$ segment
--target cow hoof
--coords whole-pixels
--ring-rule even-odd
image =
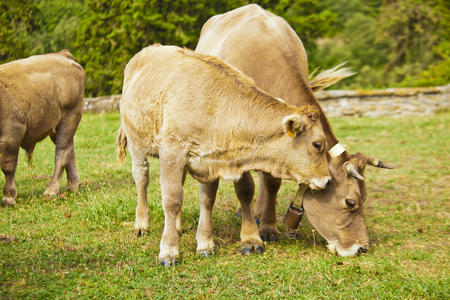
[[[257,246],[256,249],[256,253],[260,254],[264,252],[265,250],[264,246]]]
[[[199,250],[201,251],[197,251],[197,253],[198,255],[203,256],[207,258],[210,258],[213,254],[213,252],[208,250]]]
[[[47,189],[46,189],[43,195],[45,197],[53,197],[57,196],[57,192],[51,191]]]
[[[77,183],[73,183],[69,184],[69,185],[67,189],[68,191],[72,193],[77,194],[79,193],[79,185],[80,185],[78,181]]]
[[[68,187],[66,190],[68,192],[76,195],[79,194],[79,190],[77,187],[76,189]]]
[[[251,255],[253,252],[253,247],[251,246],[244,246],[246,247],[242,247],[241,250],[242,254],[245,255]]]
[[[144,236],[147,230],[146,230],[142,228],[138,228],[140,229],[135,229],[135,231],[136,237],[140,237]]]
[[[176,266],[178,264],[178,260],[175,258],[166,258],[168,259],[164,259],[160,260],[160,264],[164,267]]]
[[[278,241],[280,237],[280,232],[279,234],[278,230],[274,230],[270,229],[271,230],[264,230],[264,229],[260,231],[260,236],[262,240],[262,241],[266,241],[271,242]]]
[[[241,253],[244,255],[250,255],[253,253],[261,254],[262,253],[266,250],[265,249],[263,245],[259,245],[255,246],[251,245],[253,246],[242,246],[241,249]]]
[[[290,230],[287,231],[285,235],[286,238],[292,240],[299,240],[301,236],[301,234],[300,233],[290,229]]]
[[[4,206],[13,206],[17,203],[16,202],[14,197],[4,197],[3,196],[1,205]]]

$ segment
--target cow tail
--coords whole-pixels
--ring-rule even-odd
[[[345,63],[342,63],[330,69],[325,70],[320,73],[313,78],[309,83],[311,88],[313,92],[316,92],[326,88],[340,81],[341,80],[351,76],[355,74],[350,68],[344,67]],[[309,76],[311,77],[314,75],[315,71]]]
[[[31,169],[32,165],[33,152],[34,148],[26,150],[26,153],[28,165]]]
[[[117,145],[118,161],[121,167],[126,156],[127,138],[121,126],[118,131]]]

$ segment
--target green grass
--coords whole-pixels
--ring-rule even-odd
[[[365,204],[366,218],[372,245],[367,255],[354,258],[335,257],[328,252],[323,241],[304,219],[298,240],[284,238],[278,243],[267,244],[265,254],[246,257],[239,253],[239,237],[240,221],[235,215],[237,204],[231,182],[221,182],[213,216],[214,233],[218,252],[210,260],[195,255],[195,234],[199,212],[197,196],[198,184],[189,176],[186,182],[183,210],[183,233],[180,239],[181,265],[164,269],[158,265],[159,242],[163,227],[163,214],[160,197],[158,160],[151,160],[151,181],[148,189],[152,219],[151,232],[142,238],[134,237],[132,225],[136,200],[134,183],[132,179],[129,154],[123,167],[119,169],[116,162],[115,133],[120,119],[118,113],[84,116],[76,137],[77,162],[82,184],[78,196],[62,192],[58,198],[50,199],[41,197],[53,168],[54,147],[49,140],[38,144],[35,151],[33,168],[27,168],[24,152],[20,156],[16,179],[18,194],[16,207],[0,208],[0,233],[15,237],[14,241],[0,243],[0,298],[151,298],[247,298],[252,295],[259,298],[292,297],[296,298],[383,299],[450,299],[449,260],[450,130],[450,112],[445,112],[432,116],[395,119],[345,118],[331,120],[336,134],[351,152],[359,151],[395,164],[400,168],[389,170],[367,167],[366,174],[369,197]],[[280,192],[277,214],[280,220],[294,195],[295,185],[285,181]],[[61,191],[67,186],[64,178]],[[5,184],[2,175],[0,185]]]

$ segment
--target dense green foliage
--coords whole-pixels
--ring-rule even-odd
[[[348,61],[349,65],[360,74],[357,77],[346,82],[347,86],[352,88],[365,87],[407,86],[440,85],[448,84],[450,80],[450,2],[443,0],[387,0],[383,1],[379,0],[364,1],[354,0],[326,0],[330,9],[338,14],[338,34],[322,40],[320,50],[312,53],[314,62],[322,61],[322,65],[330,66],[344,60]]]
[[[23,150],[20,155],[16,178],[18,195],[16,207],[0,207],[0,234],[7,234],[12,240],[0,238],[0,299],[276,299],[450,299],[450,253],[448,249],[449,215],[449,172],[450,112],[425,117],[385,118],[342,118],[330,120],[340,141],[353,153],[357,151],[373,155],[396,165],[396,169],[390,170],[367,167],[365,172],[368,194],[364,207],[371,245],[367,254],[352,258],[337,257],[328,252],[324,242],[308,224],[306,216],[300,225],[298,240],[283,238],[277,243],[266,243],[266,251],[260,255],[242,256],[239,250],[240,220],[235,214],[237,203],[232,182],[221,181],[213,213],[213,233],[218,252],[209,259],[196,255],[195,235],[199,214],[198,183],[188,175],[184,186],[183,233],[180,238],[181,265],[171,268],[162,268],[158,262],[159,243],[164,224],[159,182],[159,165],[156,159],[150,159],[150,182],[148,191],[151,220],[150,232],[139,239],[132,233],[136,202],[136,191],[131,172],[130,155],[119,170],[115,156],[115,132],[120,122],[119,114],[84,115],[75,138],[75,147],[81,182],[80,194],[74,195],[63,192],[66,185],[64,178],[59,197],[50,199],[42,196],[53,169],[54,144],[48,139],[36,146],[32,168],[28,168]],[[296,183],[284,181],[279,193],[277,212],[279,229],[283,231],[282,218],[297,189]],[[0,185],[4,184],[4,177],[0,175]]]
[[[309,57],[311,71],[317,67],[327,68],[345,61],[359,74],[341,83],[339,87],[356,88],[368,88],[392,86],[442,85],[450,82],[450,3],[444,0],[277,0],[246,1],[242,0],[212,1],[197,0],[0,0],[0,62],[5,62],[35,54],[57,51],[68,47],[87,72],[87,95],[100,95],[121,92],[123,69],[129,59],[142,48],[153,43],[170,44],[195,48],[203,24],[211,16],[228,11],[251,2],[255,2],[285,18],[296,31],[304,43]]]

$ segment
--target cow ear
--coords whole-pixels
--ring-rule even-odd
[[[303,133],[306,127],[306,125],[304,121],[301,116],[293,114],[294,115],[290,115],[283,118],[283,123],[284,131],[292,138],[293,138],[298,135]]]

